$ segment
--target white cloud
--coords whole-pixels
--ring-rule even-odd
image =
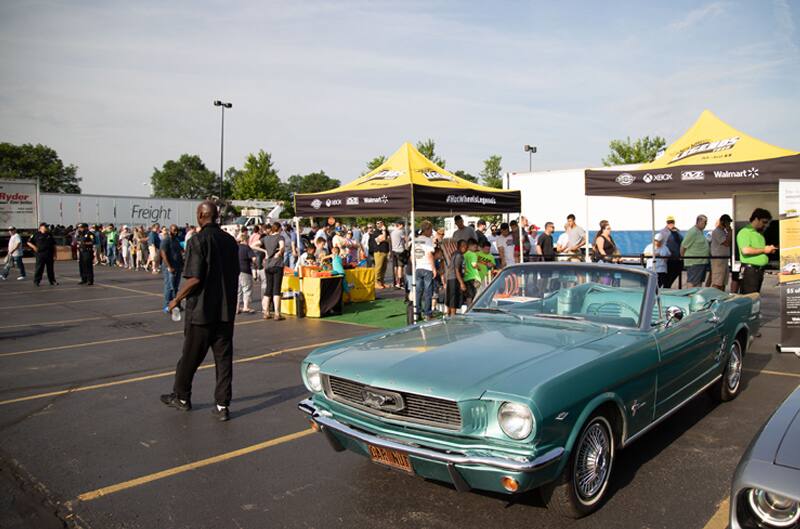
[[[712,17],[720,15],[725,12],[728,6],[728,2],[713,2],[713,3],[694,9],[685,14],[682,18],[671,23],[668,28],[677,31],[687,29],[699,23]]]

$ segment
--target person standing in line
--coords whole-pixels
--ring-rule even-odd
[[[729,261],[731,254],[731,246],[732,242],[731,227],[732,218],[728,214],[723,214],[720,218],[716,226],[711,235],[710,249],[711,255],[711,286],[720,290],[725,291],[727,284],[729,273]]]
[[[469,306],[474,299],[480,287],[480,275],[478,265],[478,255],[479,247],[476,239],[470,238],[467,242],[467,251],[463,253],[464,267],[464,273],[463,278],[466,288],[464,295],[464,303]]]
[[[252,298],[253,282],[253,276],[251,272],[255,262],[256,254],[248,244],[248,237],[246,233],[241,233],[239,239],[238,254],[240,271],[239,278],[237,301],[237,315],[240,311],[239,307],[241,306],[241,312],[250,314],[256,312],[249,307]]]
[[[177,295],[184,262],[183,251],[179,239],[179,231],[177,225],[172,224],[169,229],[169,234],[160,242],[160,254],[164,279],[164,313],[168,312],[168,307],[171,300]]]
[[[77,246],[79,257],[79,271],[81,279],[80,284],[84,284],[93,285],[94,279],[93,271],[96,243],[95,233],[89,231],[87,223],[82,223],[79,228],[76,238]]]
[[[432,237],[433,231],[432,223],[427,220],[423,220],[420,225],[420,235],[414,239],[414,256],[416,292],[415,299],[419,321],[424,317],[426,321],[432,319],[432,305],[434,281],[437,276],[434,256],[435,248]],[[410,281],[406,288],[411,289]]]
[[[8,229],[10,237],[8,244],[8,252],[6,258],[6,262],[1,276],[2,280],[6,280],[12,267],[16,266],[18,270],[18,275],[17,280],[23,280],[26,278],[26,274],[23,259],[23,247],[21,237],[14,226],[10,226]]]
[[[270,233],[261,237],[261,245],[264,252],[264,272],[265,282],[262,291],[262,306],[264,310],[263,318],[266,320],[270,319],[269,305],[271,300],[274,310],[271,318],[277,321],[286,320],[281,314],[281,291],[283,275],[283,258],[285,250],[285,241],[280,232],[281,226],[279,222],[274,222],[271,227]]]
[[[500,260],[500,268],[504,268],[515,263],[518,256],[515,252],[513,238],[510,233],[510,229],[508,223],[503,222],[500,226],[500,235],[497,236],[495,242]]]
[[[489,240],[486,234],[487,228],[487,224],[485,220],[479,219],[476,224],[476,238],[478,242],[479,249],[482,249]]]
[[[56,242],[46,223],[41,223],[37,232],[29,240],[27,244],[35,252],[36,262],[33,283],[38,287],[41,281],[44,270],[46,270],[49,283],[53,286],[58,285],[54,272],[54,262]]]
[[[658,278],[658,284],[659,288],[667,288],[666,284],[667,270],[667,259],[670,255],[669,249],[663,243],[664,235],[660,232],[655,234],[654,239],[654,243],[652,242],[645,247],[643,254],[649,257],[646,264],[646,268],[656,273]]]
[[[695,226],[689,229],[681,244],[680,251],[681,257],[684,257],[684,263],[687,273],[687,283],[690,288],[702,287],[704,282],[709,259],[709,244],[703,232],[707,224],[707,217],[704,215],[698,215]]]
[[[454,221],[456,228],[451,238],[457,243],[461,241],[467,241],[470,239],[478,239],[474,229],[470,226],[466,226],[461,215],[457,215],[454,217]]]
[[[661,231],[664,243],[670,252],[671,257],[667,262],[667,274],[665,278],[665,288],[671,288],[675,280],[680,276],[683,269],[683,263],[680,257],[680,249],[683,238],[675,223],[675,218],[671,215],[666,217],[666,225]]]
[[[619,262],[618,250],[612,236],[612,229],[610,223],[606,220],[600,221],[600,228],[596,235],[594,246],[595,260],[599,262]]]
[[[210,347],[213,351],[216,371],[215,405],[211,413],[220,421],[228,421],[232,394],[233,340],[239,270],[238,247],[236,240],[221,229],[217,222],[218,210],[214,202],[204,201],[197,207],[197,220],[201,230],[187,242],[186,264],[183,275],[185,280],[177,295],[170,303],[168,309],[173,310],[186,298],[184,337],[181,359],[177,363],[172,393],[161,395],[161,402],[180,411],[191,411],[192,380],[196,371],[203,361]]]
[[[99,229],[97,225],[92,225],[89,231],[93,235],[94,247],[93,246],[94,253],[93,262],[93,266],[97,266],[101,264],[103,259],[102,248],[102,243],[103,239],[102,234],[102,230]]]
[[[127,225],[123,225],[119,233],[120,247],[122,262],[122,267],[125,269],[129,269],[131,265],[131,258],[130,254],[131,246],[131,235],[128,229]]]
[[[451,256],[448,265],[446,275],[446,304],[448,308],[448,316],[454,316],[460,308],[463,302],[463,295],[466,290],[466,284],[463,277],[464,258],[463,255],[467,250],[467,241],[462,240],[457,243],[456,249]]]
[[[406,251],[406,241],[405,224],[403,220],[398,220],[395,224],[395,228],[390,232],[391,247],[393,266],[393,277],[394,287],[398,289],[403,289],[404,273],[404,268],[409,256]]]
[[[148,254],[147,262],[145,265],[145,269],[150,270],[153,275],[158,274],[158,266],[160,242],[159,231],[160,226],[157,224],[153,224],[150,229],[147,236]]]
[[[377,221],[376,228],[373,232],[369,241],[370,253],[374,259],[374,265],[376,276],[376,283],[379,289],[386,289],[385,279],[387,264],[387,257],[390,249],[389,242],[389,236],[383,221]]]
[[[766,244],[763,233],[770,224],[772,216],[768,210],[761,208],[756,208],[751,215],[750,224],[740,229],[736,237],[741,263],[741,277],[739,289],[740,294],[759,293],[763,283],[764,270],[769,262],[769,256],[779,249],[775,246]]]
[[[542,261],[555,261],[555,256],[556,254],[553,240],[554,224],[551,222],[546,222],[543,233],[538,238],[536,247],[537,249],[537,253]]]
[[[580,259],[583,253],[582,249],[586,243],[586,232],[583,228],[576,224],[576,218],[574,214],[570,213],[567,217],[567,221],[565,227],[565,232],[567,236],[565,247],[563,251],[565,253],[572,254]]]
[[[117,257],[117,247],[118,233],[115,228],[114,224],[109,224],[105,231],[106,247],[107,266],[112,267],[116,265]]]

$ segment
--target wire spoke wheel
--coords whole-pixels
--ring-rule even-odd
[[[730,355],[728,361],[726,382],[730,392],[735,392],[740,384],[742,371],[742,359],[741,348],[738,341],[734,341],[732,346]]]
[[[577,451],[575,462],[575,470],[573,478],[575,489],[581,501],[590,503],[597,499],[604,489],[609,477],[613,455],[611,435],[604,422],[596,421],[587,428],[584,433]]]

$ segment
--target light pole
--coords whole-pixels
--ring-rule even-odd
[[[524,151],[529,153],[529,172],[532,172],[532,154],[536,153],[537,151],[537,146],[527,145],[528,144],[524,145]]]
[[[219,194],[220,201],[223,197],[223,174],[224,176],[223,167],[224,141],[224,112],[226,108],[232,108],[232,103],[215,100],[212,105],[221,107],[221,142],[220,149]]]

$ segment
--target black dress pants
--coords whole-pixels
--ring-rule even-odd
[[[81,282],[87,282],[92,284],[94,279],[93,270],[94,253],[91,251],[79,251],[79,269],[81,280]]]
[[[209,347],[213,350],[216,372],[216,383],[215,396],[216,404],[227,407],[231,402],[232,392],[233,322],[223,322],[201,325],[192,324],[188,322],[185,325],[182,355],[177,365],[173,391],[179,399],[189,401],[191,397],[191,391],[194,374],[205,358]]]
[[[681,260],[669,259],[667,261],[667,269],[666,276],[664,279],[664,288],[673,288],[672,286],[675,281],[681,274],[683,266],[681,265],[683,264]]]
[[[36,260],[34,278],[34,283],[38,285],[42,278],[43,274],[46,269],[48,279],[51,284],[55,284],[54,265],[54,258],[53,254],[40,254],[36,253]]]
[[[764,272],[764,268],[753,267],[747,266],[743,266],[741,271],[740,290],[740,294],[759,293],[763,282]]]

